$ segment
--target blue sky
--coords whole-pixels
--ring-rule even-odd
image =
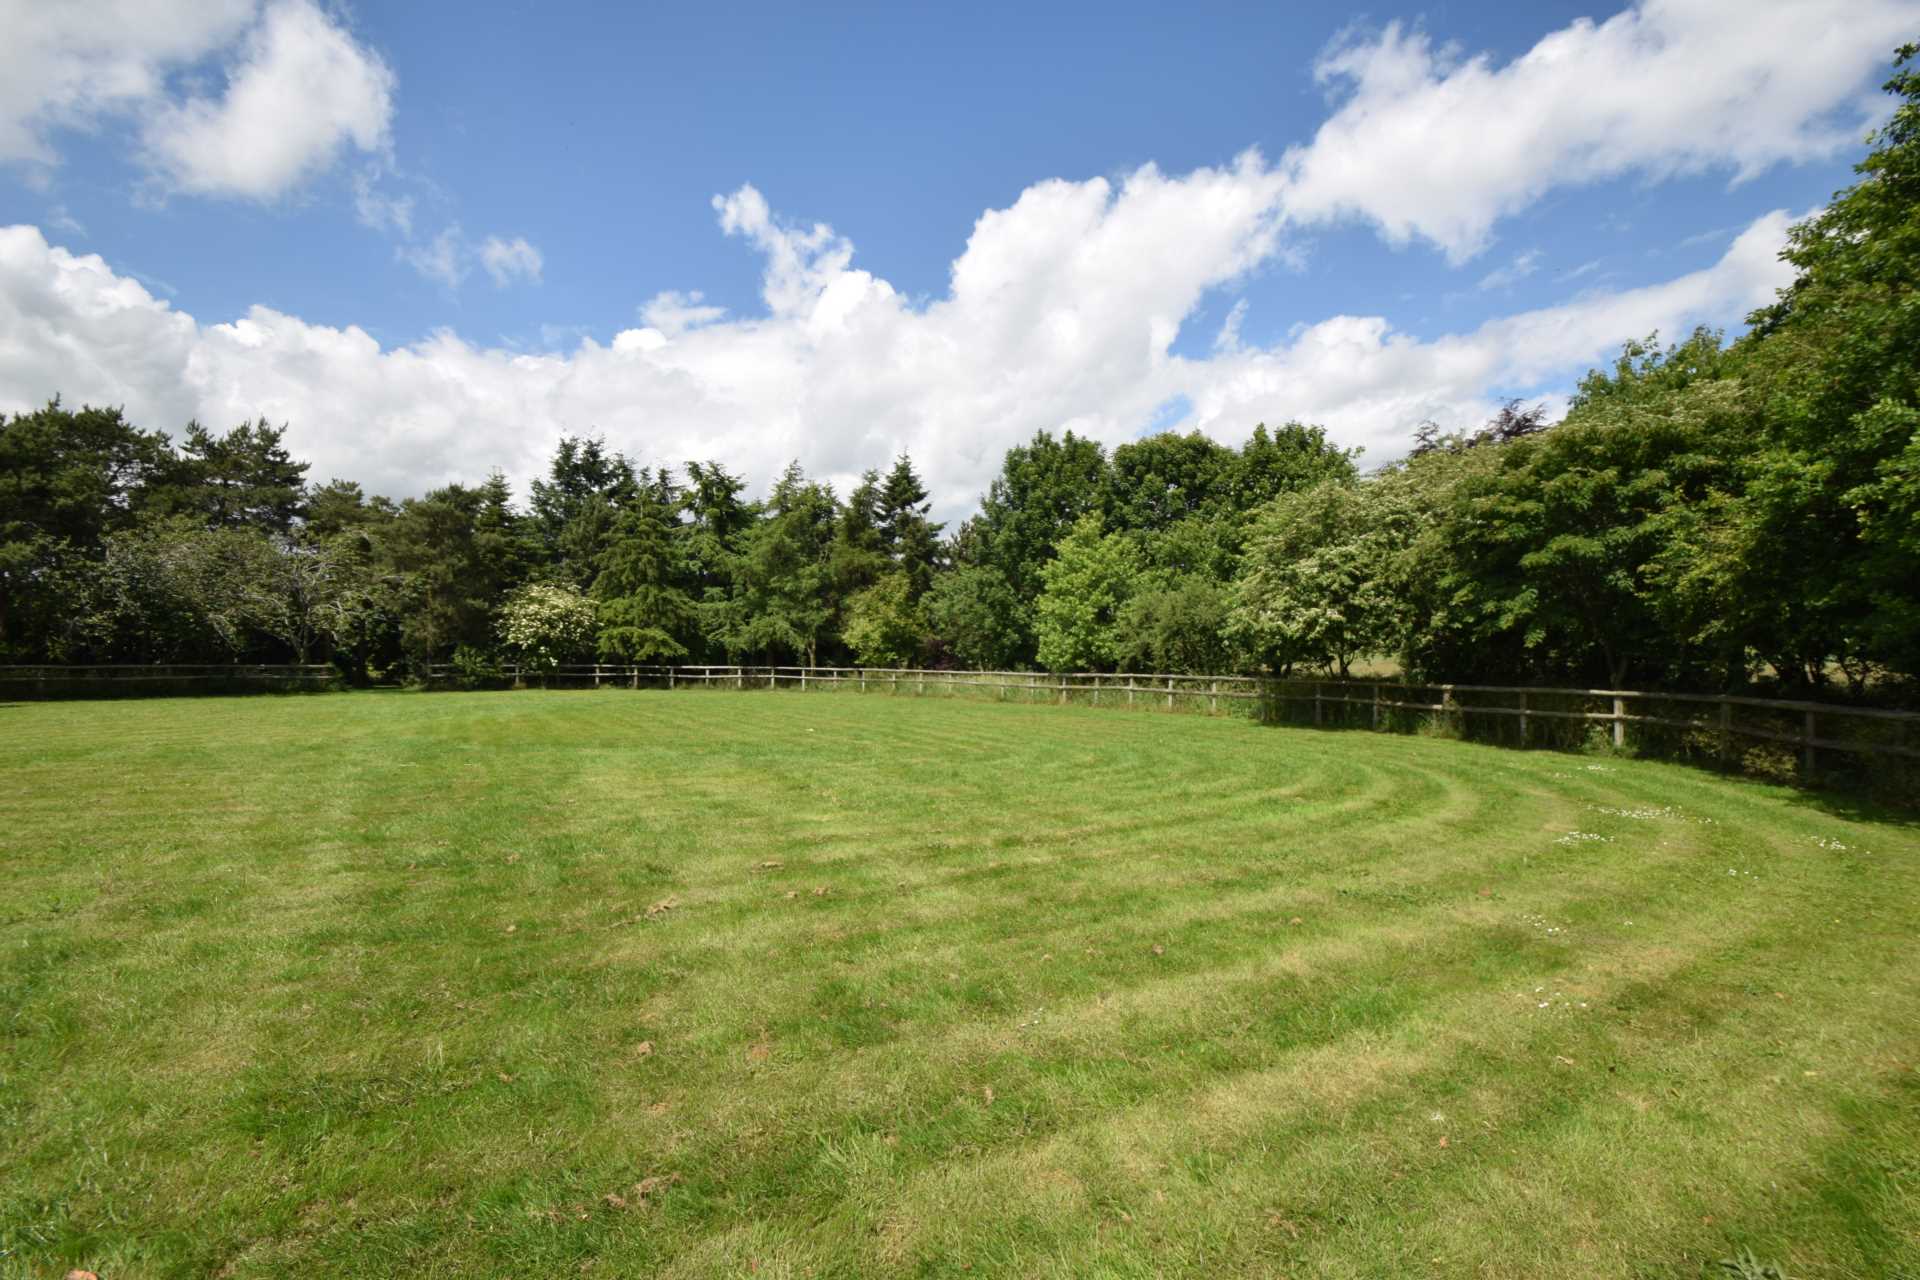
[[[323,475],[351,474],[396,494],[502,467],[525,479],[562,431],[597,431],[646,462],[717,456],[761,482],[789,455],[835,479],[911,450],[952,512],[976,496],[1003,450],[1039,429],[1075,428],[1113,443],[1164,426],[1240,439],[1256,420],[1315,419],[1383,461],[1423,416],[1465,426],[1509,393],[1555,399],[1592,362],[1645,327],[1729,326],[1782,280],[1771,256],[1783,228],[1849,180],[1893,45],[1920,29],[1911,0],[1746,4],[1676,0],[1624,7],[1444,4],[1357,19],[1333,6],[900,6],[643,10],[499,3],[326,6],[306,0],[153,0],[118,15],[4,0],[0,20],[22,36],[0,60],[0,330],[0,408],[20,409],[51,394],[123,404],[150,427],[269,414]]]

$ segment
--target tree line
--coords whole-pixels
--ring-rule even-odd
[[[1560,422],[1516,401],[1476,430],[1419,429],[1404,460],[1369,472],[1314,425],[1258,426],[1238,448],[1195,434],[1164,433],[1114,447],[1048,431],[1009,451],[973,517],[949,527],[933,520],[924,479],[904,455],[841,493],[792,464],[761,497],[718,461],[643,467],[592,437],[564,437],[522,506],[502,475],[393,502],[344,479],[315,485],[264,419],[221,433],[190,423],[177,442],[108,408],[48,406],[0,421],[0,662],[331,661],[356,680],[450,659],[477,672],[498,661],[767,662],[1095,670],[1336,672],[1383,657],[1422,679],[1724,689],[1769,682],[1789,691],[1911,687],[1920,665],[1920,84],[1906,46],[1886,87],[1898,101],[1847,190],[1791,232],[1784,254],[1798,276],[1735,342],[1703,329],[1672,345],[1641,339],[1581,382]]]

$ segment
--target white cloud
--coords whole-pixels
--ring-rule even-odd
[[[266,200],[282,195],[315,172],[327,168],[347,146],[375,154],[387,148],[394,77],[379,57],[359,44],[309,0],[275,0],[247,36],[227,73],[226,92],[219,98],[195,97],[161,105],[148,119],[142,132],[150,161],[169,188],[187,193]]]
[[[1477,287],[1483,291],[1507,288],[1536,272],[1543,255],[1540,250],[1532,249],[1518,254],[1508,265],[1490,272],[1479,281]]]
[[[387,147],[394,78],[383,62],[311,0],[274,0],[262,10],[258,0],[95,0],[91,3],[45,3],[41,0],[0,0],[0,138],[0,160],[46,166],[58,163],[57,133],[91,129],[114,117],[138,121],[143,154],[158,190],[266,200],[280,196],[331,164],[346,147],[377,154]],[[226,61],[221,96],[179,96],[169,81],[216,58]]]
[[[396,250],[396,258],[412,267],[422,275],[451,289],[459,287],[468,273],[470,255],[458,224],[451,224],[432,240],[424,243],[403,245]]]
[[[1712,170],[1747,179],[1775,163],[1807,160],[1858,145],[1863,125],[1883,101],[1866,83],[1920,19],[1914,0],[1646,0],[1601,24],[1579,19],[1502,66],[1486,55],[1467,57],[1395,22],[1375,35],[1340,42],[1319,61],[1316,74],[1342,96],[1313,140],[1286,153],[1288,217],[1303,224],[1353,216],[1374,222],[1391,242],[1427,239],[1458,263],[1485,249],[1495,220],[1525,207],[1549,189],[1631,174],[1659,177]]]
[[[83,236],[87,234],[85,225],[75,218],[63,204],[56,204],[49,209],[46,218],[46,224],[56,230],[69,235]]]
[[[1176,357],[1170,344],[1207,292],[1273,255],[1275,172],[1250,155],[1233,166],[1169,178],[1148,166],[1120,182],[1044,183],[978,220],[943,297],[920,307],[852,263],[852,246],[825,226],[788,227],[747,187],[719,202],[722,227],[749,238],[766,258],[764,315],[677,324],[687,311],[712,311],[687,294],[649,303],[643,326],[557,354],[475,346],[450,333],[387,349],[358,327],[332,328],[259,306],[231,323],[200,324],[94,257],[51,247],[34,227],[0,229],[0,409],[21,410],[58,391],[70,401],[121,404],[142,424],[174,429],[192,417],[218,425],[261,415],[290,424],[289,443],[321,479],[342,474],[397,495],[453,479],[478,480],[495,464],[522,480],[538,474],[557,434],[597,430],[646,462],[719,457],[762,486],[788,457],[840,483],[903,450],[929,475],[943,516],[971,507],[1010,447],[1040,429],[1071,429],[1112,444],[1133,438],[1162,406],[1185,395],[1193,407],[1184,424],[1236,441],[1257,421],[1324,421],[1339,440],[1391,457],[1422,418],[1469,425],[1492,409],[1497,390],[1532,390],[1654,328],[1676,335],[1696,320],[1726,322],[1768,298],[1787,274],[1776,258],[1787,217],[1774,213],[1752,225],[1714,266],[1657,286],[1584,298],[1427,341],[1396,331],[1381,317],[1333,316],[1267,348],[1225,343],[1205,358]]]
[[[644,323],[669,337],[678,336],[688,330],[717,321],[725,315],[725,308],[704,303],[704,293],[696,291],[662,291],[641,307],[640,313]]]
[[[458,223],[451,223],[430,240],[403,243],[394,250],[396,259],[414,268],[421,276],[456,290],[479,264],[502,289],[517,280],[539,283],[544,263],[541,251],[522,236],[509,240],[493,234],[476,244],[468,238]]]
[[[1236,300],[1215,336],[1212,348],[1217,352],[1238,352],[1241,348],[1241,327],[1248,309],[1248,300],[1243,297]]]
[[[1791,269],[1777,259],[1791,218],[1778,210],[1752,222],[1714,265],[1663,283],[1618,292],[1591,292],[1565,304],[1495,319],[1470,332],[1425,340],[1397,331],[1380,317],[1340,316],[1312,325],[1277,347],[1195,363],[1180,370],[1195,404],[1194,423],[1202,430],[1227,438],[1251,421],[1291,417],[1324,424],[1343,443],[1365,447],[1373,461],[1389,460],[1404,450],[1411,426],[1429,418],[1449,426],[1472,426],[1492,413],[1504,393],[1534,391],[1566,371],[1591,364],[1611,353],[1624,341],[1657,330],[1678,339],[1698,323],[1727,323],[1768,302],[1791,278]]]
[[[52,164],[59,158],[52,135],[60,129],[90,129],[106,117],[139,109],[163,99],[168,72],[197,62],[234,41],[254,18],[257,0],[107,0],[96,4],[50,3],[45,0],[0,0],[0,108],[0,161]]]
[[[393,195],[382,190],[379,184],[381,175],[378,168],[369,168],[354,177],[355,214],[362,225],[374,230],[393,233],[404,239],[412,235],[415,200],[412,195]]]
[[[489,236],[478,250],[480,261],[497,286],[503,288],[517,280],[536,283],[540,282],[543,266],[543,254],[522,236],[507,240],[497,236]]]

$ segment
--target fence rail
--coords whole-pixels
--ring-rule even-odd
[[[429,686],[539,683],[562,687],[848,690],[916,695],[987,696],[1003,700],[1242,715],[1262,720],[1401,731],[1438,727],[1466,736],[1524,746],[1577,746],[1598,740],[1769,777],[1795,776],[1808,783],[1859,774],[1910,804],[1920,801],[1920,712],[1729,694],[1527,686],[1127,672],[1068,673],[806,666],[579,664],[535,672],[510,664],[481,671],[434,663],[423,671]],[[326,664],[0,664],[0,699],[257,689],[322,689],[338,685],[338,672]]]
[[[990,690],[995,697],[1169,710],[1250,711],[1257,719],[1307,718],[1317,725],[1355,725],[1377,729],[1406,728],[1410,718],[1466,730],[1489,719],[1511,725],[1511,733],[1481,733],[1525,745],[1566,745],[1570,734],[1551,729],[1557,723],[1580,739],[1597,727],[1615,748],[1627,746],[1630,729],[1643,742],[1654,732],[1682,741],[1686,754],[1711,757],[1728,768],[1744,765],[1747,742],[1792,748],[1797,773],[1812,780],[1823,752],[1920,761],[1920,713],[1734,694],[1706,694],[1607,689],[1150,673],[1058,673],[804,666],[582,664],[535,674],[504,666],[500,678],[520,683],[530,678],[562,686],[683,687],[837,689],[917,694]],[[451,665],[430,668],[434,682],[458,677]]]
[[[153,691],[161,689],[222,688],[325,688],[338,682],[339,671],[327,664],[0,664],[0,698],[37,697],[47,695]]]

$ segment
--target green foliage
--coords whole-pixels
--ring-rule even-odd
[[[904,569],[887,575],[851,599],[842,635],[856,662],[862,666],[897,667],[918,665],[926,640],[925,616],[914,598],[911,577]]]
[[[788,466],[769,497],[767,516],[747,529],[734,564],[732,588],[722,607],[709,616],[719,620],[719,640],[734,658],[783,658],[813,663],[834,619],[837,603],[831,593],[836,506],[830,488],[806,479],[797,462]]]
[[[1186,574],[1167,581],[1145,583],[1119,607],[1112,650],[1119,666],[1135,671],[1215,674],[1233,670],[1235,657],[1226,639],[1229,603],[1226,586],[1213,578],[1198,574]]]
[[[608,451],[601,439],[564,436],[558,443],[546,478],[532,482],[530,520],[545,561],[556,575],[583,588],[591,581],[620,513],[635,502],[644,480],[624,455]]]
[[[1106,454],[1097,443],[1068,434],[1058,440],[1043,430],[1027,445],[1007,450],[1000,475],[992,482],[972,531],[977,546],[975,562],[996,567],[1024,606],[1030,606],[1042,589],[1041,571],[1078,520],[1100,508],[1105,478]]]
[[[931,507],[926,488],[914,470],[909,458],[902,454],[889,473],[879,493],[877,526],[882,550],[906,580],[911,599],[917,601],[931,586],[939,555],[938,536],[944,526],[927,518]]]
[[[1182,435],[1167,431],[1115,447],[1109,463],[1105,512],[1108,527],[1118,530],[1159,531],[1185,519],[1218,517],[1230,509],[1239,454],[1196,431]]]
[[[601,558],[592,589],[599,620],[597,648],[602,658],[645,663],[669,662],[683,658],[690,652],[686,640],[696,630],[698,615],[694,602],[683,585],[686,577],[681,548],[674,535],[678,527],[677,510],[660,495],[650,495],[620,515]]]
[[[484,536],[480,522],[484,499],[480,491],[453,484],[402,504],[394,516],[379,528],[373,545],[391,578],[393,612],[400,645],[415,662],[430,662],[460,644],[486,646],[492,639],[492,616],[506,585],[505,563],[494,554],[501,549]]]
[[[1034,607],[1038,662],[1051,671],[1112,669],[1123,651],[1121,610],[1136,590],[1143,566],[1134,542],[1120,533],[1106,533],[1098,514],[1084,515],[1058,545],[1056,556],[1041,568],[1043,589]]]
[[[504,671],[493,651],[469,645],[458,645],[452,653],[450,663],[455,673],[456,680],[460,685],[470,688],[482,688],[504,679]]]
[[[1394,577],[1395,562],[1408,545],[1415,522],[1401,487],[1386,481],[1361,484],[1327,480],[1312,488],[1278,497],[1259,512],[1250,530],[1241,574],[1234,585],[1227,629],[1237,645],[1258,664],[1284,674],[1298,665],[1331,667],[1344,677],[1355,658],[1394,651],[1403,631],[1402,601]]]
[[[169,454],[142,495],[142,507],[158,515],[185,517],[214,529],[247,528],[286,535],[305,512],[305,463],[294,460],[282,444],[286,427],[274,428],[263,418],[216,435],[197,422],[189,422],[177,454]]]
[[[1916,45],[1901,48],[1887,90],[1897,99],[1892,117],[1873,137],[1874,149],[1857,167],[1862,180],[1836,195],[1823,212],[1792,229],[1784,256],[1800,273],[1776,304],[1756,313],[1741,376],[1753,387],[1759,442],[1745,463],[1747,490],[1721,512],[1728,539],[1778,563],[1767,568],[1777,593],[1805,602],[1790,630],[1775,639],[1808,685],[1822,682],[1825,657],[1920,673],[1920,595],[1912,587],[1920,557],[1920,74],[1915,71]]]
[[[27,661],[68,644],[75,630],[73,612],[76,599],[67,586],[80,561],[97,557],[104,537],[131,524],[133,500],[166,461],[166,439],[128,424],[118,409],[65,409],[56,398],[40,410],[0,419],[0,661]]]
[[[1284,493],[1300,491],[1326,481],[1346,481],[1356,478],[1359,449],[1342,449],[1328,440],[1325,428],[1290,421],[1273,430],[1257,424],[1232,471],[1230,506],[1244,517]]]
[[[963,565],[939,576],[922,602],[931,634],[962,665],[976,669],[1003,670],[1015,666],[1030,643],[1023,621],[1026,614],[1003,573],[995,566]]]

